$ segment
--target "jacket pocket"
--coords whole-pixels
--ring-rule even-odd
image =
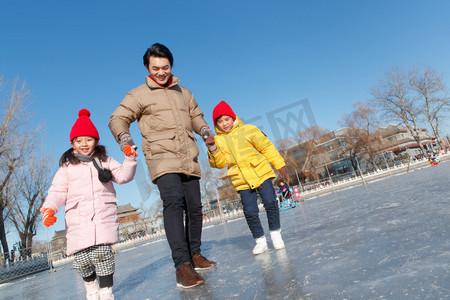
[[[101,217],[102,223],[116,223],[118,219],[118,211],[117,202],[118,202],[116,198],[111,196],[104,196],[100,198],[103,203],[103,205],[101,211]]]
[[[191,155],[194,161],[197,162],[198,157],[199,153],[199,150],[196,143],[197,140],[195,136],[192,131],[190,131],[186,130],[186,132],[189,138],[190,138],[190,142],[189,145],[185,145],[187,149],[190,149],[189,153],[191,153]]]
[[[175,132],[164,132],[162,133],[152,133],[147,137],[148,143],[148,148],[151,155],[154,156],[160,154],[173,153],[177,153],[178,149],[175,140]]]
[[[189,137],[195,141],[197,141],[196,137],[192,131],[186,130],[187,133]]]
[[[229,176],[233,184],[238,183],[242,181],[241,174],[241,173],[238,166],[236,165],[228,169],[227,174],[227,176]]]
[[[70,201],[72,202],[67,202],[65,205],[65,221],[67,225],[67,227],[75,226],[79,226],[80,224],[79,204],[79,201]]]
[[[268,174],[272,171],[272,169],[267,161],[259,159],[258,157],[254,157],[250,162],[250,165],[252,169],[253,169],[257,176],[261,178],[262,177]]]

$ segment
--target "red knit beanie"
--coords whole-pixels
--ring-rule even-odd
[[[90,112],[86,109],[81,109],[78,114],[78,118],[72,128],[70,134],[70,141],[71,141],[75,138],[81,136],[86,136],[93,137],[99,140],[99,136],[98,132],[96,128],[90,119]]]
[[[214,108],[213,113],[213,119],[215,126],[217,120],[220,116],[225,115],[229,116],[234,120],[236,120],[236,115],[231,108],[225,101],[222,101]]]

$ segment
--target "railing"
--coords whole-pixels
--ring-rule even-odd
[[[16,279],[35,273],[48,270],[51,268],[51,262],[48,258],[47,253],[33,253],[31,248],[23,248],[18,251],[11,252],[13,253],[4,254],[0,259],[0,283],[7,282]]]
[[[429,165],[427,158],[423,158],[419,159],[391,162],[393,163],[382,166],[381,164],[379,169],[364,170],[361,174],[354,172],[349,174],[332,176],[320,181],[311,182],[298,187],[301,192],[300,194],[300,198],[304,197],[306,198],[312,195],[316,195],[316,194],[330,191],[337,190],[345,186],[363,183],[379,178],[389,176],[393,174],[397,174],[402,172],[406,172],[410,170],[410,168],[415,168]],[[440,158],[448,158],[450,154],[437,156]]]

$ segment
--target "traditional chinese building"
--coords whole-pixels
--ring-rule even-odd
[[[51,241],[52,252],[53,254],[53,259],[60,259],[65,257],[66,255],[66,230],[58,230],[60,231],[55,231],[54,235]]]
[[[131,204],[127,204],[118,207],[118,216],[119,224],[121,224],[136,221],[140,218],[140,212],[138,212],[138,208],[134,208]]]

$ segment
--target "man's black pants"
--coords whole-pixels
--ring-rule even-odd
[[[192,255],[200,253],[202,226],[202,209],[199,179],[200,178],[177,173],[171,173],[160,176],[156,179],[156,183],[160,192],[161,199],[163,200],[163,209],[164,223],[167,239],[172,252],[172,257],[177,270],[184,262],[191,262]],[[183,222],[184,212],[186,217],[186,226]]]

